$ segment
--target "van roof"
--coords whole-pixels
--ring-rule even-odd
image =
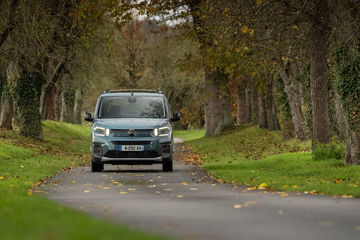
[[[103,91],[103,93],[136,93],[134,92],[139,93],[156,93],[161,94],[163,93],[159,90],[147,89],[116,89],[112,90],[108,89],[108,90]]]
[[[124,92],[108,93],[103,93],[100,95],[104,97],[107,96],[111,97],[120,96],[156,96],[163,97],[164,95],[163,93],[159,93],[145,92],[139,92],[133,91],[135,92]]]

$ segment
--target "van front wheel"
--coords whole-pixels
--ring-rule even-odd
[[[164,172],[169,172],[173,171],[173,162],[172,157],[164,159],[163,158],[162,168]]]
[[[94,172],[100,172],[104,170],[104,164],[100,162],[100,163],[96,161],[95,160],[97,159],[92,159],[91,166],[91,171]]]

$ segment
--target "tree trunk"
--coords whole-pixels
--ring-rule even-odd
[[[43,135],[41,119],[40,110],[40,99],[43,80],[40,74],[30,72],[23,70],[20,78],[17,82],[15,89],[15,102],[18,112],[19,117],[18,118],[20,130],[20,135],[39,139],[43,139]]]
[[[50,83],[44,90],[43,106],[42,115],[43,119],[48,120],[54,120],[56,119],[55,114],[55,107],[56,93],[57,89],[56,88],[56,84],[52,83]]]
[[[251,89],[250,86],[246,86],[245,91],[245,110],[246,108],[245,115],[245,122],[247,123],[251,123],[252,121],[252,109],[253,101],[251,93]]]
[[[66,103],[65,94],[63,90],[61,93],[61,100],[60,121],[65,122],[66,120],[67,107]]]
[[[246,98],[245,87],[243,83],[241,83],[238,87],[237,104],[237,123],[240,125],[245,123],[246,121]]]
[[[287,99],[290,107],[292,119],[295,131],[296,134],[298,139],[302,141],[307,139],[306,138],[306,132],[304,122],[304,118],[301,109],[300,104],[300,100],[297,93],[299,86],[296,79],[295,80],[295,76],[290,76],[293,75],[291,68],[291,63],[287,63],[287,69],[285,70],[278,66],[277,67],[278,72],[280,75],[284,85],[284,90],[287,96]]]
[[[3,100],[1,112],[0,124],[0,128],[3,128],[11,130],[12,129],[12,125],[13,107],[13,103],[11,98],[9,97],[5,97]],[[8,92],[3,95],[8,96]]]
[[[320,143],[324,144],[329,143],[330,137],[330,123],[328,105],[328,67],[327,65],[328,49],[329,31],[325,25],[328,21],[329,9],[327,0],[316,0],[313,12],[317,19],[312,19],[312,26],[309,35],[310,67],[311,94],[312,104],[312,121],[313,141],[316,147],[316,143]]]
[[[265,107],[265,108],[267,120],[267,129],[272,130],[278,130],[280,129],[277,114],[274,98],[273,87],[273,83],[274,81],[272,76],[267,78],[266,82]]]
[[[259,117],[258,99],[258,91],[256,87],[257,86],[252,86],[250,96],[249,96],[251,99],[251,105],[249,106],[251,110],[250,118],[250,122],[254,125],[258,125],[259,124],[259,120],[258,115]]]
[[[259,127],[262,128],[267,128],[267,119],[265,106],[264,99],[264,93],[260,91],[258,93],[258,113]]]
[[[82,122],[82,118],[81,109],[83,101],[83,94],[81,90],[79,89],[77,89],[75,95],[74,115],[74,123],[77,124],[81,124]]]
[[[295,137],[294,130],[294,126],[292,118],[290,106],[288,100],[287,94],[285,92],[285,86],[280,76],[277,81],[278,100],[279,104],[280,111],[281,121],[280,121],[283,138],[283,139],[288,140],[294,137]]]
[[[5,85],[4,91],[2,96],[3,100],[3,105],[1,113],[0,126],[2,128],[8,129],[12,129],[13,109],[13,100],[14,102],[12,90],[14,84],[18,79],[20,77],[18,64],[17,60],[10,62],[7,68],[7,79]]]
[[[60,121],[61,116],[62,104],[62,93],[63,91],[61,89],[61,83],[57,83],[56,86],[57,92],[56,90],[55,103],[55,120]]]
[[[66,79],[63,83],[61,98],[61,110],[60,121],[71,123],[74,123],[74,115],[75,95],[75,91],[73,90],[68,82],[69,79]]]
[[[360,134],[359,132],[349,131],[347,137],[347,144],[346,157],[345,161],[347,164],[358,165],[360,164]]]
[[[347,124],[346,121],[346,114],[341,104],[341,100],[339,95],[336,90],[334,94],[335,96],[335,111],[337,126],[338,131],[341,139],[346,139]]]
[[[206,108],[206,136],[211,136],[218,135],[222,133],[226,130],[232,128],[233,124],[232,116],[231,111],[231,101],[228,87],[227,86],[228,80],[228,76],[222,70],[218,70],[213,72],[205,72],[206,86],[207,99]]]
[[[3,93],[5,89],[6,81],[5,77],[0,73],[0,118],[1,116],[2,103],[3,97],[2,98],[3,94]]]

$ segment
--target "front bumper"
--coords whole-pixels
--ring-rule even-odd
[[[94,136],[91,150],[95,160],[103,163],[116,164],[145,164],[162,163],[164,158],[170,158],[172,154],[173,148],[172,140],[172,136],[158,137],[106,137]],[[119,145],[144,145],[144,151],[140,152],[131,152],[119,151],[117,147]]]

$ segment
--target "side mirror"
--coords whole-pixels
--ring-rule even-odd
[[[172,122],[179,121],[181,118],[181,114],[178,112],[174,112],[172,117],[170,118],[170,122]]]
[[[89,122],[93,122],[94,119],[93,118],[91,113],[87,112],[85,112],[84,115],[84,120]]]

